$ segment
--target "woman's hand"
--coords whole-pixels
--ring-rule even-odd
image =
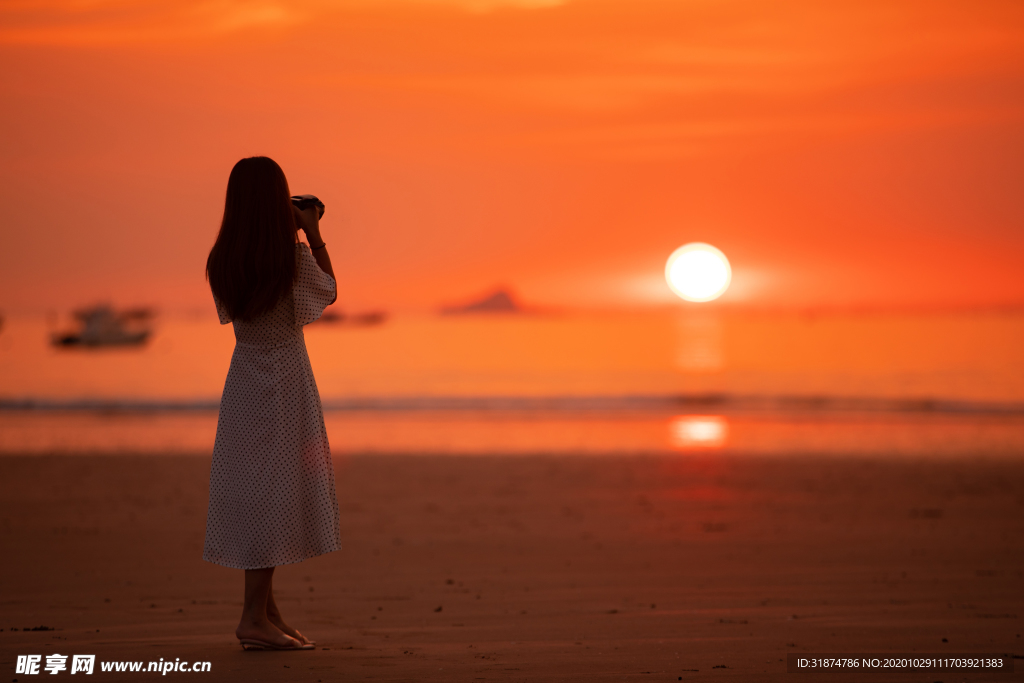
[[[297,226],[304,231],[310,248],[317,247],[312,252],[315,259],[321,269],[333,278],[335,277],[332,265],[324,241],[320,235],[319,222],[319,212],[317,206],[311,206],[304,211],[300,211],[296,206],[292,205]]]
[[[301,212],[296,206],[292,205],[293,210],[297,226],[305,233],[307,240],[311,247],[316,246],[323,243],[320,233],[319,224],[319,212],[317,206],[310,206]]]

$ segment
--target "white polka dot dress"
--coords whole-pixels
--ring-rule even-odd
[[[256,569],[297,562],[340,549],[339,516],[333,468],[320,399],[305,345],[302,326],[315,321],[336,297],[336,281],[320,269],[307,244],[296,244],[297,276],[292,292],[282,298],[274,309],[250,321],[233,321],[236,343],[221,401],[211,472],[204,560],[233,568]],[[221,324],[232,322],[220,302],[216,302]]]

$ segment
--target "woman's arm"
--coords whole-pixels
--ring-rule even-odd
[[[326,273],[336,280],[328,252],[324,242],[320,233],[319,222],[319,212],[316,206],[309,206],[305,211],[301,211],[293,205],[293,210],[296,214],[296,222],[298,226],[305,234],[318,266]]]

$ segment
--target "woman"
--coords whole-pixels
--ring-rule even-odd
[[[209,255],[206,270],[221,324],[233,323],[236,344],[222,397],[212,465],[204,560],[245,571],[244,607],[236,635],[244,649],[312,649],[314,644],[284,621],[273,597],[272,580],[275,567],[340,549],[339,517],[333,469],[319,396],[305,346],[302,326],[315,321],[336,297],[336,282],[319,226],[319,212],[315,206],[299,212],[292,204],[285,174],[274,161],[263,156],[239,160],[229,176],[224,215],[218,237]],[[298,241],[299,228],[303,229],[310,246]]]

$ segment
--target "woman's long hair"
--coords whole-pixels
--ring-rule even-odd
[[[281,297],[291,288],[296,272],[295,250],[296,226],[286,177],[278,164],[266,156],[241,159],[232,169],[227,188],[224,214],[219,233],[207,259],[206,274],[213,293],[234,320],[249,320],[272,309]]]

